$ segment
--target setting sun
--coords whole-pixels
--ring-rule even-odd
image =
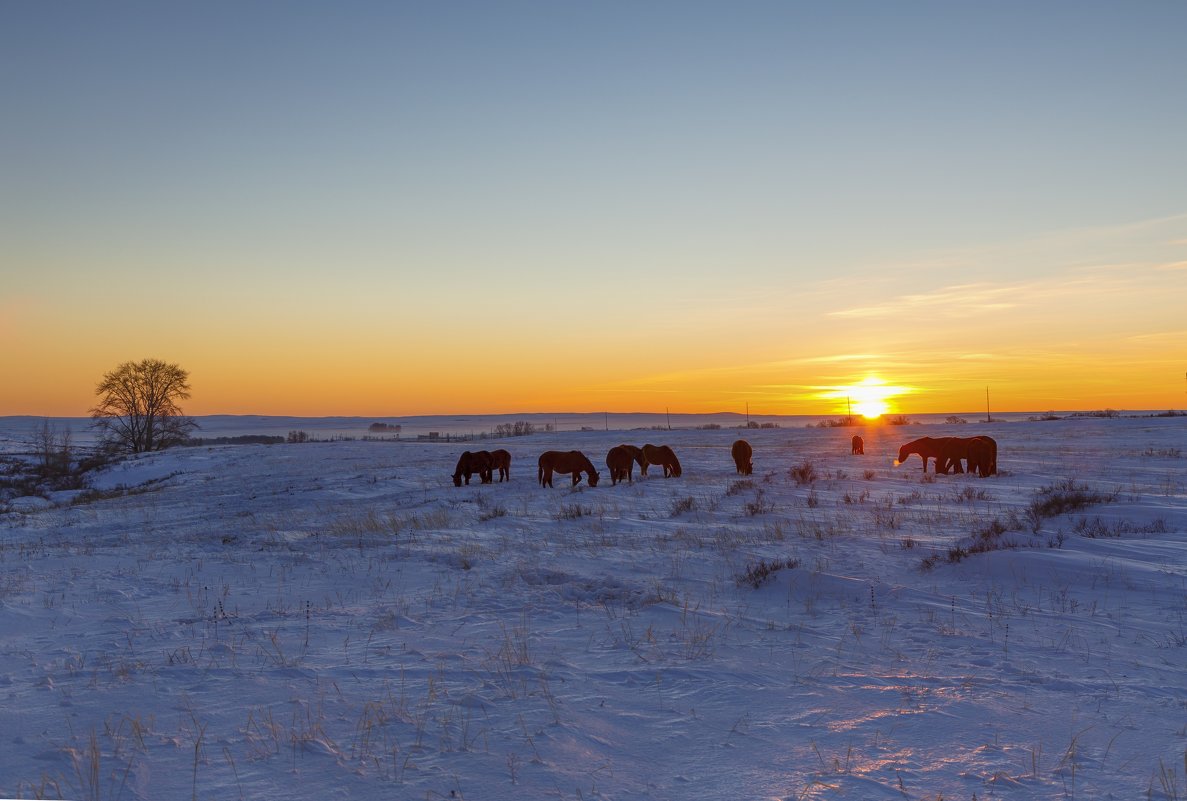
[[[877,418],[891,410],[887,402],[889,398],[900,393],[900,388],[888,386],[876,378],[868,378],[851,388],[851,394],[854,403],[853,407],[856,412],[869,419]]]
[[[845,411],[851,414],[856,413],[868,419],[876,419],[892,411],[891,399],[911,392],[911,388],[889,385],[883,380],[874,376],[869,376],[852,385],[827,388],[819,397],[823,399],[845,402]]]

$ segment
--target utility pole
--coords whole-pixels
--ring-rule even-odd
[[[669,431],[671,430],[670,419],[670,411],[668,407],[665,407],[665,412],[667,420],[667,427]]]
[[[847,395],[848,415],[848,425],[852,426],[852,413],[851,398]]]
[[[987,417],[986,422],[991,423],[992,421],[990,413],[989,396],[989,389],[987,385],[986,390],[986,395]]]
[[[746,401],[746,426],[748,430],[750,427],[749,404]]]

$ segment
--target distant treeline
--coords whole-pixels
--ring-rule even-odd
[[[193,447],[202,446],[227,445],[281,444],[286,441],[284,437],[263,435],[240,435],[240,436],[201,438],[189,438],[182,442],[183,446]]]
[[[1187,411],[1170,410],[1148,414],[1139,415],[1131,414],[1125,415],[1114,409],[1109,408],[1101,410],[1071,412],[1067,415],[1067,419],[1082,419],[1086,418],[1115,419],[1123,417],[1134,418],[1158,418],[1187,416]],[[1046,414],[1028,417],[1028,421],[1051,421],[1060,420],[1065,418],[1048,411]]]
[[[513,423],[505,423],[497,425],[494,431],[494,436],[499,437],[526,436],[536,433],[536,428],[532,423],[525,421],[517,421]],[[544,430],[551,430],[551,425],[546,425]]]

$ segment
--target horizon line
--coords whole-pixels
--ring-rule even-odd
[[[715,416],[754,417],[849,417],[844,412],[798,413],[717,411],[713,412],[685,412],[643,411],[621,412],[597,410],[593,411],[497,412],[445,412],[426,414],[313,414],[234,412],[217,412],[183,415],[192,418],[229,417],[291,418],[296,419],[364,419],[379,420],[453,417],[457,418],[577,416],[646,416],[669,417]],[[1171,407],[1146,408],[1096,407],[1095,408],[995,409],[992,414],[1070,413],[1112,411],[1120,413],[1185,411]],[[891,418],[930,415],[977,416],[987,413],[985,409],[980,410],[923,412],[898,411],[882,414],[879,418]],[[77,420],[91,419],[91,415],[54,415],[19,413],[15,414],[0,414],[0,419],[19,418]]]

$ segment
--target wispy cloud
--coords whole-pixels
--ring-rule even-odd
[[[919,312],[926,312],[945,317],[963,317],[970,314],[1001,310],[1016,307],[1022,286],[997,285],[982,283],[945,287],[926,293],[903,295],[884,303],[829,312],[830,316],[845,317],[871,317],[894,316]]]
[[[880,354],[860,353],[856,354],[841,354],[825,355],[792,359],[770,365],[786,365],[827,364],[838,363],[845,363],[861,361],[866,362],[875,362],[883,358]]]
[[[1127,337],[1125,341],[1142,344],[1150,344],[1166,342],[1172,342],[1187,343],[1187,330],[1181,329],[1180,330],[1153,332]]]
[[[1111,264],[1081,268],[1062,274],[1028,282],[1000,283],[982,282],[941,287],[929,292],[901,295],[881,303],[838,310],[826,313],[831,317],[852,318],[901,317],[924,314],[932,318],[963,319],[976,315],[1042,305],[1052,302],[1066,303],[1068,298],[1077,295],[1102,295],[1138,280],[1131,274],[1135,265]]]

